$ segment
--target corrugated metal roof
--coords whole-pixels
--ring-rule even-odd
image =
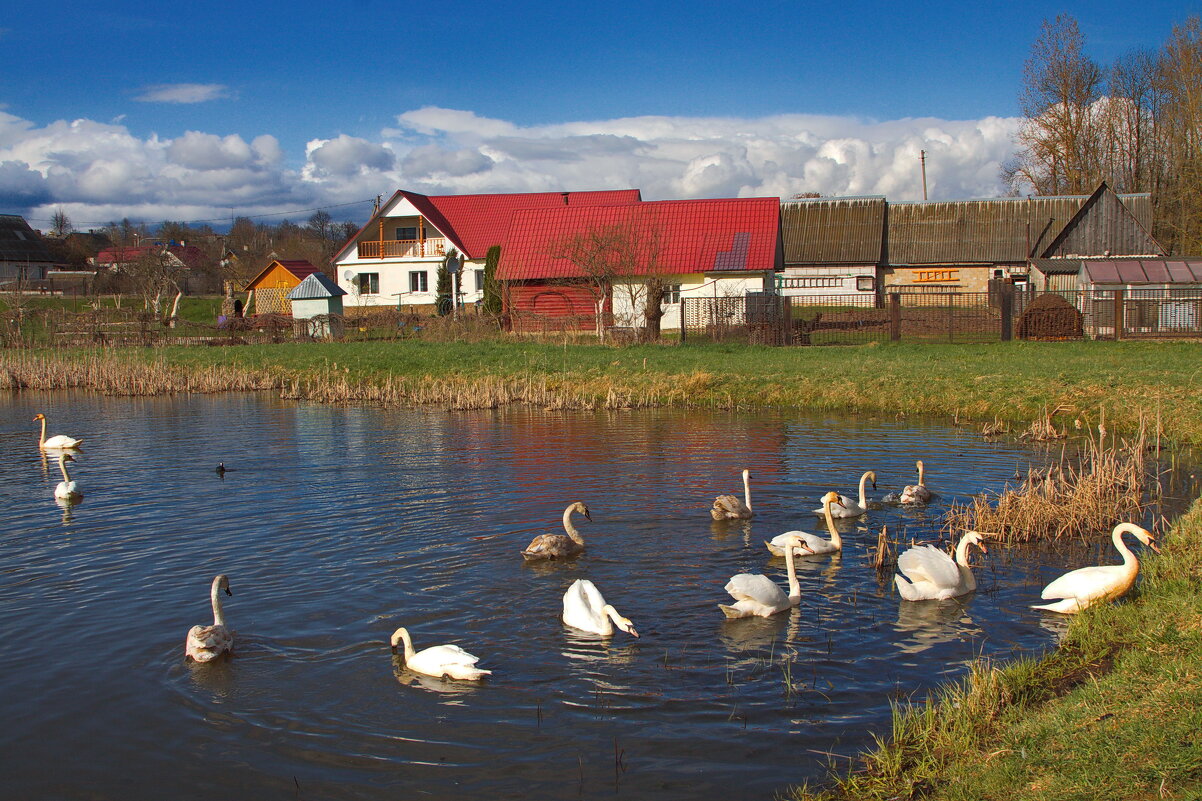
[[[727,271],[767,271],[782,265],[780,242],[780,207],[778,198],[661,201],[613,206],[575,206],[517,211],[503,246],[496,276],[501,280],[576,278],[584,276],[580,268],[560,253],[571,237],[612,228],[639,247],[628,269],[631,274],[674,274]]]
[[[1103,183],[1086,201],[1050,243],[1039,254],[1045,256],[1106,256],[1113,254],[1132,256],[1162,256],[1165,252],[1117,195]]]
[[[1023,262],[1028,256],[1044,254],[1093,195],[994,199],[939,202],[888,203],[886,261],[892,264],[921,264]],[[1151,207],[1149,195],[1115,195],[1103,185],[1095,195],[1104,189],[1138,220],[1144,215],[1150,219]],[[1134,253],[1149,252],[1142,247]]]
[[[30,263],[53,263],[54,259],[38,234],[30,227],[25,219],[16,215],[0,215],[0,261]]]
[[[347,291],[340,287],[323,273],[316,272],[309,275],[297,286],[286,295],[286,299],[293,300],[322,299],[346,295]]]
[[[794,199],[781,204],[781,228],[784,246],[784,259],[786,264],[842,263],[860,263],[875,264],[881,261],[886,203],[885,197]]]
[[[1079,259],[1058,258],[1060,259],[1042,258],[1035,258],[1030,260],[1033,266],[1045,275],[1062,274],[1066,275],[1079,273],[1083,261]]]
[[[1202,284],[1202,261],[1132,260],[1111,260],[1103,261],[1085,260],[1083,266],[1086,282],[1097,284]]]

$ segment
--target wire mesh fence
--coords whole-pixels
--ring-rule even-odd
[[[1003,283],[983,292],[907,291],[903,288],[882,294],[778,296],[769,294],[716,298],[682,298],[680,340],[781,345],[860,344],[877,341],[973,343],[1014,340],[1142,339],[1202,337],[1202,289],[1093,289],[1044,292],[1026,291]]]

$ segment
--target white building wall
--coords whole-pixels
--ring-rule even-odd
[[[774,290],[773,274],[755,273],[750,275],[681,275],[664,277],[668,285],[679,285],[679,298],[714,297],[742,297],[747,294]],[[613,306],[614,322],[617,327],[629,328],[642,327],[647,295],[637,280],[631,289],[629,284],[617,284],[613,290]],[[681,325],[681,305],[678,301],[664,303],[664,313],[661,319],[661,330],[679,329]]]
[[[876,265],[830,265],[828,266],[788,267],[779,277],[779,294],[790,297],[832,295],[859,295],[872,297],[875,291]]]

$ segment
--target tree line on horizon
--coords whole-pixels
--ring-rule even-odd
[[[1016,136],[1017,154],[1003,166],[1002,178],[1014,194],[1063,195],[1091,193],[1103,179],[1118,193],[1151,193],[1155,210],[1153,235],[1174,255],[1202,255],[1202,21],[1196,14],[1175,25],[1160,48],[1129,51],[1105,67],[1086,54],[1086,40],[1074,16],[1060,15],[1044,22],[1024,67],[1019,103],[1023,121]]]

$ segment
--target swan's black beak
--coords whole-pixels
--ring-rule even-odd
[[[872,482],[872,486],[875,491],[877,488],[877,484],[875,478]]]
[[[398,654],[398,648],[396,644],[391,644],[391,653],[394,655]]]
[[[588,509],[586,508],[584,512],[584,514],[585,518],[591,522],[591,515]]]
[[[225,589],[225,593],[229,596],[232,597],[232,593],[231,589],[227,586]]]

